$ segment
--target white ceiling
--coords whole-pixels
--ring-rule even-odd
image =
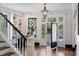
[[[0,5],[10,8],[14,10],[16,10],[22,12],[40,12],[42,10],[44,5],[42,4],[44,3],[1,3]],[[46,5],[48,10],[50,11],[55,10],[59,10],[72,9],[72,3],[47,3],[47,5]]]

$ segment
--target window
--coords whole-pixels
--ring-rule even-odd
[[[28,33],[27,34],[31,36],[31,35],[35,34],[36,37],[37,26],[36,28],[36,19],[38,18],[28,18]]]
[[[59,22],[63,22],[63,17],[59,17]]]
[[[62,24],[58,26],[58,31],[59,39],[63,39],[63,24]]]
[[[51,34],[51,23],[47,23],[47,34]]]
[[[48,22],[56,22],[56,18],[54,17],[52,18],[48,18]]]

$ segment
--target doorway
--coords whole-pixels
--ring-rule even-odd
[[[64,39],[65,37],[64,37],[65,35],[64,35],[64,32],[65,30],[64,29],[65,28],[64,25],[66,25],[64,23],[65,18],[64,15],[53,15],[53,16],[48,16],[47,19],[43,19],[43,21],[42,21],[42,39],[43,39],[44,43],[46,42],[46,46],[50,46],[51,47],[51,42],[52,42],[52,39],[55,40],[57,44],[57,47],[65,47],[65,39]],[[55,34],[53,36],[50,35]],[[54,24],[51,24],[51,23],[54,23]],[[56,27],[55,27],[55,24],[56,24]],[[51,25],[53,26],[51,27]],[[56,29],[56,32],[55,32]],[[53,33],[51,34],[51,33]],[[56,37],[55,37],[56,36]],[[55,39],[56,38],[56,39]]]

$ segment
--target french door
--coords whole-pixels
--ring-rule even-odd
[[[42,38],[44,42],[44,44],[45,42],[47,46],[51,46],[51,42],[54,42],[52,41],[56,42],[55,45],[57,42],[57,46],[60,47],[65,47],[65,36],[64,38],[65,34],[64,36],[65,31],[64,33],[65,24],[65,22],[64,24],[65,19],[64,15],[51,15],[53,16],[48,16],[47,19],[42,21]],[[51,23],[52,23],[52,24],[51,25]],[[52,27],[51,28],[51,26],[52,26]]]

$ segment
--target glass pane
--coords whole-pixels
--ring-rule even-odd
[[[45,30],[45,24],[42,24],[42,38],[45,38],[45,33],[46,35]]]
[[[56,18],[54,17],[52,18],[48,18],[48,22],[56,22]]]
[[[51,46],[51,23],[47,23],[47,33],[46,38],[48,47],[49,46]]]
[[[47,34],[51,34],[51,23],[47,23]]]
[[[63,22],[63,17],[59,17],[59,22]]]
[[[47,22],[45,21],[47,20],[42,18],[42,22]]]
[[[63,39],[63,24],[59,25],[58,29],[59,39]]]

